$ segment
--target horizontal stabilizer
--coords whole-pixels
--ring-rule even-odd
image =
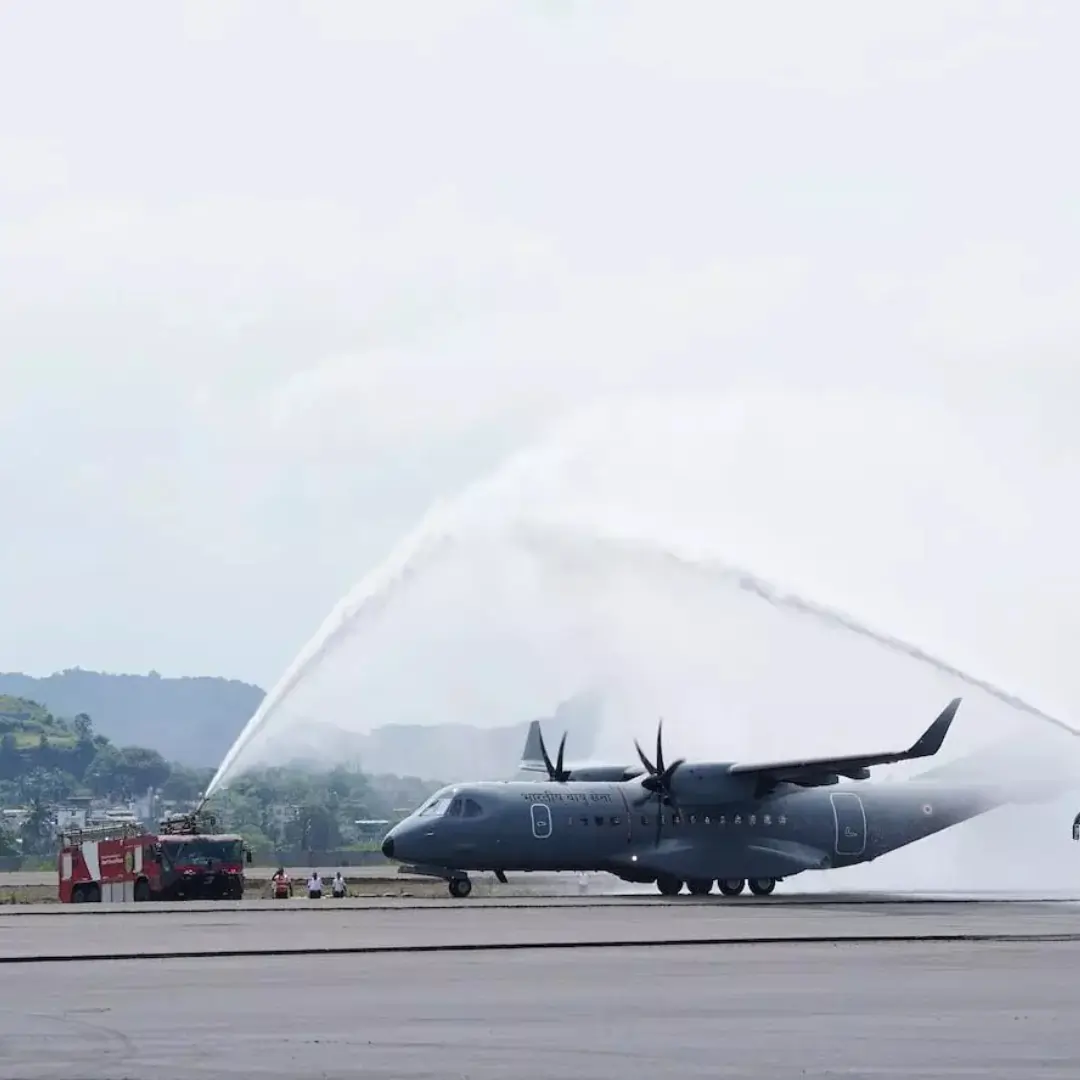
[[[727,771],[732,774],[756,774],[764,781],[775,783],[785,782],[803,785],[813,785],[821,783],[823,777],[831,776],[864,779],[868,776],[867,770],[873,766],[933,756],[939,751],[962,700],[956,697],[941,713],[914,744],[906,750],[847,756],[797,759],[754,763],[735,763]]]

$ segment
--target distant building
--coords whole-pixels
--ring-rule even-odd
[[[362,819],[354,821],[354,826],[358,839],[370,839],[384,836],[391,826],[391,821],[382,819]]]
[[[73,806],[69,804],[64,804],[56,808],[54,815],[58,831],[66,831],[86,827],[89,821],[90,811],[89,807],[79,806]]]

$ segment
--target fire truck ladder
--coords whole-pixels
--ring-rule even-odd
[[[61,831],[59,835],[59,840],[62,847],[76,846],[88,841],[95,841],[126,838],[145,834],[146,829],[137,823],[129,822],[113,822],[94,826],[76,827]]]

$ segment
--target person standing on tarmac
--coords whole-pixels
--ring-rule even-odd
[[[283,867],[279,867],[271,879],[271,886],[272,894],[275,899],[291,898],[293,894],[293,886],[288,874]]]
[[[346,883],[342,875],[340,870],[336,873],[332,883],[332,896],[335,898],[344,898],[347,893]]]
[[[307,884],[309,899],[321,899],[322,893],[322,881],[317,870],[313,870]]]

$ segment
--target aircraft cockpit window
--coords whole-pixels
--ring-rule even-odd
[[[436,817],[445,814],[450,804],[450,799],[445,797],[434,799],[424,806],[417,814],[418,817]]]
[[[483,812],[482,808],[479,803],[471,798],[466,798],[464,804],[464,809],[463,816],[471,818],[481,816]]]
[[[459,797],[455,797],[452,801],[447,812],[447,816],[451,816],[458,817],[462,815],[462,799]]]

